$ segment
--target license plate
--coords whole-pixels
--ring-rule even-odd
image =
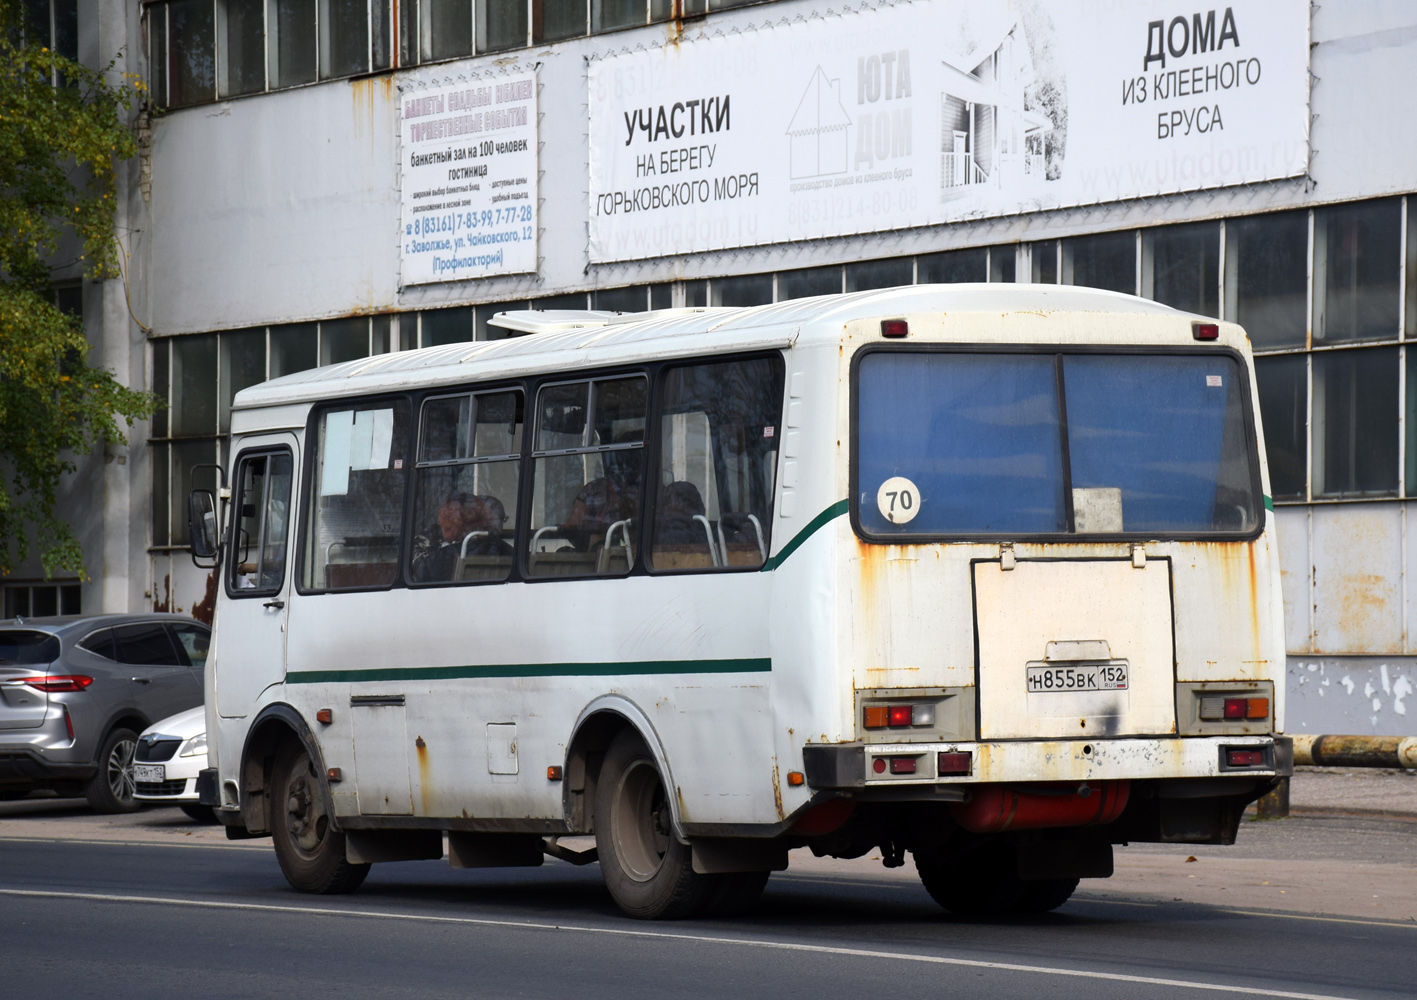
[[[1026,671],[1027,690],[1031,693],[1061,693],[1124,690],[1128,689],[1127,664],[1111,663],[1092,664],[1076,664],[1064,666],[1027,666]]]
[[[139,782],[161,782],[165,780],[165,765],[134,765],[134,779]]]

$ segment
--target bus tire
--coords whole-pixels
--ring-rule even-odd
[[[298,891],[321,894],[342,894],[354,891],[368,875],[370,864],[350,864],[346,858],[344,834],[334,828],[330,806],[322,783],[306,748],[293,742],[283,747],[277,758],[273,775],[271,832],[278,863],[288,882]]]
[[[917,870],[924,886],[937,903],[949,911],[961,915],[989,915],[1005,913],[1015,909],[1023,897],[1027,883],[1017,877],[1013,850],[1008,844],[996,842],[982,845],[964,855],[943,861],[922,859],[921,855],[916,855]]]
[[[736,917],[746,914],[759,900],[772,872],[763,871],[722,874],[714,876],[716,883],[704,907],[703,915],[715,917]]]
[[[1046,879],[1025,882],[1024,892],[1015,906],[1015,911],[1022,913],[1045,913],[1056,909],[1067,902],[1079,884],[1079,879]]]
[[[614,901],[627,915],[641,919],[683,919],[701,912],[716,887],[712,877],[693,872],[690,846],[680,843],[673,830],[669,800],[655,761],[635,730],[625,730],[614,739],[605,755],[596,789],[594,824],[598,855],[604,881]]]

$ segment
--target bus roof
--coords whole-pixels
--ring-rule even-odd
[[[564,370],[735,351],[782,349],[798,342],[839,337],[843,325],[855,320],[947,312],[1098,312],[1180,317],[1187,315],[1156,302],[1121,293],[1072,286],[994,283],[907,286],[799,299],[755,307],[676,309],[631,314],[585,311],[522,312],[499,314],[493,324],[535,335],[492,341],[466,342],[375,356],[290,374],[239,391],[232,408],[246,409]]]

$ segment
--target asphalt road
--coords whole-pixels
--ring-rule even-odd
[[[0,839],[0,997],[186,997],[589,997],[624,998],[810,997],[1115,998],[1309,997],[1410,998],[1417,994],[1417,922],[1236,908],[1142,893],[1083,891],[1058,912],[1042,917],[967,922],[942,912],[913,879],[875,867],[805,864],[775,875],[757,911],[741,920],[644,923],[622,918],[605,893],[596,867],[577,868],[550,860],[540,869],[453,871],[440,861],[377,865],[361,891],[348,897],[308,897],[288,890],[266,841],[225,844],[209,838],[147,842],[27,837],[10,825]],[[1410,860],[1417,833],[1412,822],[1367,820],[1348,830],[1291,820],[1262,834],[1279,845],[1332,836],[1383,845],[1378,854],[1396,853],[1393,892],[1417,893]]]

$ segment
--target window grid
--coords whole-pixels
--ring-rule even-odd
[[[336,17],[329,14],[335,0],[310,3],[307,26],[316,45],[312,73],[292,73],[289,80],[282,79],[285,60],[276,57],[283,33],[279,24],[271,25],[276,0],[259,3],[259,53],[243,44],[255,39],[242,33],[242,9],[235,0],[153,0],[145,5],[149,81],[155,101],[163,107],[188,107],[383,71],[447,61],[635,28],[676,19],[700,17],[714,12],[772,0],[620,0],[511,0],[462,0],[365,0],[363,66],[329,65],[340,42],[334,36]],[[465,6],[467,23],[457,28],[460,42],[444,49],[434,43],[434,22],[447,20],[449,7]],[[174,67],[194,78],[194,94],[172,84]],[[174,6],[195,15],[195,19],[170,16]],[[259,73],[255,87],[234,81]],[[53,5],[72,7],[74,0],[50,0]]]
[[[1277,504],[1347,503],[1406,497],[1417,484],[1408,472],[1409,432],[1417,430],[1407,411],[1417,409],[1408,397],[1406,329],[1413,314],[1407,254],[1417,248],[1409,237],[1409,205],[1406,197],[1398,200],[1397,322],[1389,334],[1373,339],[1315,344],[1312,337],[1316,282],[1315,212],[1365,208],[1372,203],[1357,203],[1307,210],[1304,314],[1309,327],[1302,345],[1254,347],[1256,359],[1291,356],[1304,358],[1302,391],[1304,495],[1275,500]],[[1315,487],[1315,436],[1326,432],[1315,409],[1315,361],[1341,352],[1368,351],[1397,347],[1396,488],[1359,496],[1320,496]],[[487,323],[496,312],[522,308],[605,308],[617,310],[694,306],[729,300],[744,305],[782,301],[789,297],[787,277],[804,272],[784,271],[597,290],[537,299],[369,317],[367,356],[451,341],[432,332],[439,323],[445,331],[451,313],[462,313],[457,342],[495,339],[501,332]],[[209,443],[217,461],[226,462],[229,440],[219,423],[203,434],[176,434],[180,414],[170,410],[156,417],[149,441],[154,449],[154,505],[154,549],[184,548],[186,483],[176,481],[182,470],[175,457],[175,446]],[[1065,240],[1053,239],[983,248],[985,280],[999,280],[1006,260],[1013,262],[1016,281],[1065,279]],[[312,360],[305,367],[329,357],[334,328],[348,319],[316,323],[264,326],[264,377],[301,370],[299,366],[277,371],[278,354],[289,337],[313,330]],[[1241,289],[1229,286],[1236,273],[1227,257],[1234,251],[1233,219],[1216,224],[1215,305],[1220,319],[1230,320]],[[172,345],[186,337],[154,340],[153,387],[171,406],[174,402]],[[1176,226],[1126,231],[1136,240],[1137,288],[1154,294],[1156,290],[1148,272],[1155,264],[1145,245],[1150,236]],[[227,331],[209,335],[217,337],[216,362],[210,380],[227,407],[237,387],[223,381],[228,355],[222,340],[249,331]],[[924,256],[860,262],[858,275],[880,266],[882,274],[904,268],[915,283],[925,278]],[[847,264],[811,269],[817,278],[843,290],[848,286]]]

